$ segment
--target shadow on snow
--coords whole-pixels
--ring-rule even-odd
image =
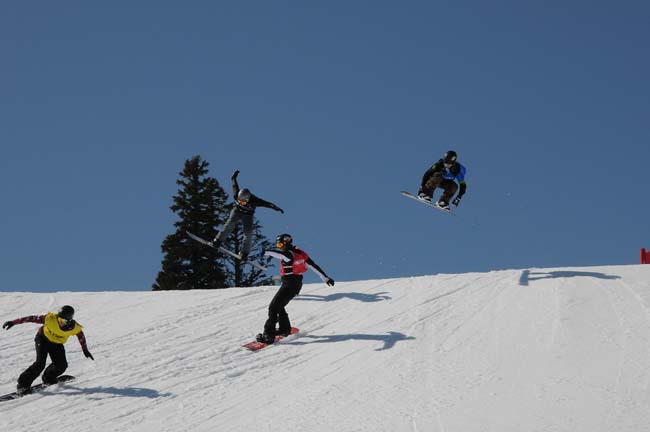
[[[363,302],[376,302],[388,300],[392,299],[387,294],[387,292],[382,292],[374,294],[370,294],[353,292],[347,293],[337,293],[324,296],[309,294],[300,294],[293,300],[312,301],[322,301],[327,302],[340,300],[346,298]]]
[[[530,281],[534,281],[542,279],[562,278],[579,277],[590,277],[609,280],[620,279],[620,276],[608,275],[602,273],[596,272],[568,271],[535,272],[531,272],[530,270],[524,270],[520,276],[519,283],[522,286],[528,286]]]
[[[105,394],[122,397],[145,398],[153,399],[161,397],[169,397],[173,395],[172,393],[161,393],[156,390],[152,389],[136,387],[125,387],[121,388],[115,387],[105,387],[101,386],[97,387],[78,387],[69,385],[65,385],[65,392],[61,393],[57,392],[57,394],[76,395],[84,394],[89,395]]]
[[[389,332],[385,335],[357,334],[349,334],[337,335],[321,336],[310,334],[302,336],[298,340],[291,342],[286,342],[287,345],[304,345],[316,343],[327,343],[342,342],[352,340],[357,340],[380,341],[384,343],[383,347],[375,349],[375,351],[380,351],[390,349],[398,342],[415,339],[415,337],[407,336],[402,333],[396,332]],[[312,339],[311,341],[307,341],[304,339]]]

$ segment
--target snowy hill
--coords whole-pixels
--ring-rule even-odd
[[[260,331],[275,287],[182,292],[0,293],[0,321],[56,310],[62,304],[74,305],[96,362],[85,359],[74,337],[66,344],[70,372],[79,379],[54,389],[0,404],[0,430],[9,432],[57,429],[69,432],[106,431],[437,431],[452,432],[649,431],[650,423],[650,266],[627,266],[518,270],[341,283],[331,288],[321,284],[307,284],[288,308],[293,324],[303,330],[298,336],[254,354],[239,347]],[[0,393],[13,391],[18,374],[34,360],[33,336],[39,326],[25,323],[0,334]]]

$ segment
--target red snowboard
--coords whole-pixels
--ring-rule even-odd
[[[242,346],[252,351],[257,351],[266,347],[270,345],[268,344],[256,341],[252,341]],[[299,329],[295,327],[291,327],[290,334],[291,335],[297,334],[299,331]],[[285,336],[277,335],[275,338],[275,343],[285,338]]]

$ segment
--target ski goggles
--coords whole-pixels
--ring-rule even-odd
[[[74,321],[71,317],[71,319],[61,318],[63,317],[57,317],[58,321],[61,326],[67,326],[71,325]]]
[[[279,241],[278,242],[277,240],[276,245],[279,248],[283,248],[285,244],[285,242]]]
[[[246,206],[247,205],[249,201],[247,200],[238,200],[238,203],[243,206]]]

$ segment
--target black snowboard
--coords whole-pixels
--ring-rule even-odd
[[[54,384],[41,383],[31,386],[31,392],[21,395],[19,395],[15,392],[10,393],[2,396],[0,396],[0,402],[10,400],[17,399],[21,397],[26,395],[35,393],[48,387]],[[63,375],[58,377],[57,384],[73,380],[76,378],[70,375]]]

